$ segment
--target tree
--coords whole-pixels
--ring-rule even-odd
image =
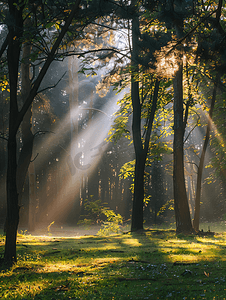
[[[158,94],[159,86],[159,81],[160,80],[156,79],[155,84],[154,94],[150,114],[148,118],[148,122],[144,145],[143,146],[141,131],[141,108],[142,106],[140,97],[139,84],[139,68],[137,59],[139,55],[139,18],[135,15],[132,19],[132,48],[131,59],[132,61],[131,66],[132,70],[131,83],[131,95],[133,111],[132,131],[133,135],[133,139],[135,154],[135,164],[134,187],[133,205],[132,212],[132,216],[131,231],[143,229],[143,210],[144,188],[144,174],[145,164],[147,156],[152,126],[157,105]],[[137,1],[133,1],[132,4],[135,8],[137,4]]]
[[[19,63],[21,48],[21,42],[23,39],[23,29],[24,25],[23,14],[25,7],[25,3],[16,2],[8,0],[9,13],[14,23],[7,24],[9,33],[8,34],[8,40],[7,59],[9,75],[10,93],[10,106],[9,125],[8,148],[7,180],[7,221],[4,261],[8,263],[16,262],[17,259],[16,254],[16,244],[17,230],[19,219],[19,212],[17,188],[17,183],[16,179],[17,171],[17,165],[16,152],[17,148],[16,135],[19,127],[35,96],[47,70],[54,59],[56,52],[74,17],[78,12],[79,5],[82,0],[77,0],[70,13],[67,17],[60,33],[52,48],[46,61],[43,66],[20,111],[18,108],[18,100],[17,91],[18,77]]]
[[[173,52],[173,58],[177,67],[175,71],[175,75],[173,80],[174,96],[174,141],[173,145],[174,149],[174,170],[173,174],[174,190],[174,204],[176,224],[176,228],[177,232],[191,232],[193,231],[187,197],[184,170],[184,135],[188,117],[189,107],[192,101],[188,99],[185,105],[183,95],[184,91],[183,82],[183,57],[185,57],[186,53],[190,51],[191,55],[194,55],[189,45],[192,40],[192,35],[196,28],[200,27],[201,25],[210,20],[212,14],[217,11],[212,11],[203,18],[201,16],[202,9],[193,3],[193,9],[189,9],[191,3],[182,0],[181,3],[175,3],[175,6],[171,1],[164,9],[163,7],[165,24],[168,28],[172,29],[172,24],[176,34],[176,43],[172,45],[170,50],[166,53],[166,57],[171,55]],[[188,16],[194,21],[198,23],[189,30],[188,29],[189,26],[184,21]],[[199,52],[200,39],[193,37],[194,41],[198,43]],[[196,19],[195,12],[197,8],[198,15],[197,13],[198,19]],[[187,29],[186,35],[183,31]],[[181,45],[183,41],[184,45]],[[169,19],[171,23],[170,25]]]
[[[183,147],[184,143],[184,133],[186,124],[183,115],[183,84],[182,82],[183,78],[182,63],[180,63],[174,79],[174,136],[173,149],[174,165],[173,169],[174,197],[174,205],[176,224],[176,228],[177,232],[192,232],[192,227],[187,197],[185,184],[184,169],[184,151]]]
[[[200,51],[199,55],[206,61],[206,55],[208,55],[210,61],[209,68],[213,73],[217,72],[217,75],[215,76],[213,91],[209,112],[208,116],[208,120],[205,137],[203,145],[200,159],[198,167],[197,181],[196,186],[195,209],[193,224],[195,231],[199,231],[200,208],[201,196],[201,192],[202,176],[204,165],[204,161],[207,148],[210,137],[210,133],[212,125],[212,117],[214,109],[216,98],[217,89],[219,85],[222,74],[223,67],[225,66],[225,55],[223,50],[222,52],[222,42],[217,41],[220,36],[220,41],[222,36],[226,34],[223,28],[220,23],[220,19],[222,14],[223,1],[219,0],[218,5],[216,12],[216,17],[214,21],[210,20],[211,23],[213,23],[217,33],[215,40],[216,45],[214,51],[211,49],[212,39],[209,40],[209,38],[205,39],[205,43],[207,44],[204,49]],[[220,64],[218,61],[217,54],[221,57]],[[200,44],[201,44],[200,48],[202,48],[203,40],[202,36]],[[211,67],[211,61],[215,62]],[[204,58],[204,51],[206,52]]]
[[[204,161],[207,148],[210,136],[211,125],[212,121],[212,116],[216,99],[217,87],[219,83],[219,75],[218,75],[214,84],[213,93],[211,101],[211,104],[208,117],[208,123],[206,129],[206,133],[201,154],[200,160],[198,168],[197,181],[196,188],[195,207],[195,211],[193,223],[194,230],[198,232],[199,230],[200,209],[201,195],[201,188],[202,176],[204,165]]]

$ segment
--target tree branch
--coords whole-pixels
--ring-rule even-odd
[[[155,85],[153,98],[152,105],[152,106],[149,119],[148,126],[145,138],[144,149],[144,151],[148,151],[149,142],[152,128],[154,117],[156,110],[157,103],[158,97],[159,85],[160,83],[158,79],[156,79]]]
[[[34,138],[39,135],[46,134],[47,133],[51,133],[56,134],[54,132],[50,131],[38,131],[34,134]]]
[[[71,23],[76,14],[78,13],[79,7],[81,0],[76,0],[76,1],[71,11],[71,12],[66,20],[64,25],[58,37],[53,45],[52,49],[48,56],[48,57],[43,66],[36,80],[35,81],[33,86],[21,110],[19,111],[17,119],[15,121],[13,129],[15,135],[28,109],[32,103],[39,87],[50,65],[53,61],[57,50]]]
[[[214,11],[210,13],[201,20],[198,23],[198,24],[193,27],[189,32],[185,34],[185,36],[179,39],[176,43],[166,54],[166,56],[170,54],[173,50],[175,50],[176,47],[180,44],[192,33],[205,21],[213,14],[218,11],[216,10],[214,10]]]
[[[8,141],[8,138],[6,138],[4,133],[0,132],[0,138],[4,140]]]
[[[39,154],[38,152],[32,161],[31,159],[30,162],[30,163],[35,161]]]
[[[7,34],[7,35],[4,42],[1,47],[0,52],[0,57],[1,57],[6,49],[6,48],[8,44],[8,38],[9,34]]]
[[[73,56],[75,55],[79,57],[83,56],[87,54],[92,53],[103,51],[111,51],[119,54],[123,56],[124,57],[129,58],[127,59],[131,60],[131,56],[130,58],[127,54],[120,53],[122,52],[120,51],[115,48],[103,48],[99,49],[95,49],[82,52],[77,52],[77,53],[73,51],[70,51],[63,54],[61,53],[60,52],[59,56]],[[127,50],[126,48],[124,51]]]
[[[185,143],[188,139],[193,130],[198,126],[198,122],[200,118],[199,116],[199,118],[196,123],[196,124],[191,130],[188,134],[186,138],[183,143]]]
[[[223,0],[219,0],[218,7],[216,13],[216,18],[217,24],[219,24],[221,13],[222,8]]]
[[[63,78],[67,72],[66,70],[63,75],[61,77],[57,82],[57,83],[51,86],[45,88],[39,91],[37,91],[37,94],[40,93],[44,92],[43,91],[51,89],[56,87]]]
[[[102,27],[112,30],[117,30],[117,29],[110,26],[105,25],[103,24],[99,24],[95,22],[91,22],[91,24]]]
[[[99,109],[93,108],[80,108],[80,110],[90,110],[97,111],[104,114],[110,119],[110,117],[103,111]]]
[[[198,165],[194,162],[185,161],[185,163],[194,164],[197,168],[198,170]]]
[[[6,140],[8,143],[8,139],[2,136],[0,136],[0,139]]]

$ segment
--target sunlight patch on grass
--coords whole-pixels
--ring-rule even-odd
[[[34,237],[20,234],[18,246],[18,263],[8,270],[0,270],[0,299],[15,299],[55,299],[59,300],[68,299],[161,299],[215,299],[224,299],[225,295],[226,273],[226,234],[202,237],[194,235],[188,236],[176,235],[175,232],[164,230],[150,230],[140,234],[125,234],[106,237],[89,236],[77,238]],[[1,253],[3,252],[4,245],[0,243]]]
[[[139,241],[138,239],[134,238],[128,238],[130,239],[125,239],[123,240],[123,244],[128,246],[135,247],[140,247],[142,245]]]

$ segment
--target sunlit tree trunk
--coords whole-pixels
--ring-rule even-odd
[[[184,132],[183,109],[183,67],[182,62],[180,62],[178,71],[177,71],[173,82],[174,92],[174,130],[173,155],[174,159],[173,172],[174,196],[174,205],[176,224],[176,230],[179,234],[179,232],[192,232],[192,227],[188,202],[185,183],[184,168],[184,149],[183,144]]]
[[[200,208],[201,190],[202,180],[202,176],[204,165],[204,161],[207,148],[210,136],[211,126],[212,120],[212,116],[214,108],[215,100],[216,100],[217,86],[220,78],[219,74],[214,84],[213,93],[211,101],[211,104],[208,117],[208,122],[206,130],[206,134],[203,146],[199,164],[198,168],[197,181],[196,189],[195,206],[195,211],[193,223],[193,228],[194,226],[195,231],[199,231]]]

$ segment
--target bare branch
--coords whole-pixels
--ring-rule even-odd
[[[1,47],[0,52],[0,58],[4,52],[5,51],[8,44],[8,35],[7,33],[7,37],[6,37],[4,42]]]
[[[36,136],[48,133],[52,133],[55,134],[54,132],[50,131],[37,131],[34,135],[35,138]]]
[[[90,110],[97,111],[104,114],[109,118],[110,118],[104,111],[94,108],[79,108],[82,110]]]
[[[185,161],[185,163],[194,164],[197,168],[198,170],[198,165],[194,162]]]
[[[0,134],[0,139],[2,139],[8,141],[8,137],[7,139],[1,131]]]
[[[37,153],[33,160],[30,161],[30,163],[35,161],[39,154],[40,153]]]
[[[91,24],[106,28],[112,30],[119,30],[115,28],[113,28],[113,27],[102,24],[99,24],[95,22],[91,22]]]
[[[1,139],[8,141],[8,139],[2,136],[0,136],[0,140]]]
[[[160,83],[158,79],[157,78],[155,82],[154,93],[152,103],[152,105],[149,118],[147,131],[146,134],[145,139],[144,148],[147,153],[148,150],[150,137],[152,129],[153,122],[156,110],[157,102],[158,98],[158,94],[159,88]]]
[[[191,130],[188,134],[186,138],[183,143],[185,143],[188,139],[193,130],[198,126],[198,119],[196,124]]]
[[[61,77],[57,82],[57,83],[51,86],[45,88],[39,91],[37,91],[37,94],[43,92],[43,91],[51,89],[56,87],[63,78],[67,72],[66,70],[63,75]]]
[[[75,55],[79,57],[83,56],[87,54],[92,53],[103,51],[111,51],[119,54],[124,57],[129,58],[127,59],[131,60],[131,56],[130,58],[127,54],[123,54],[122,52],[115,48],[102,48],[100,49],[94,49],[82,52],[77,52],[77,53],[73,51],[70,51],[63,54],[59,54],[59,56],[71,56]],[[127,50],[126,48],[125,50]]]

